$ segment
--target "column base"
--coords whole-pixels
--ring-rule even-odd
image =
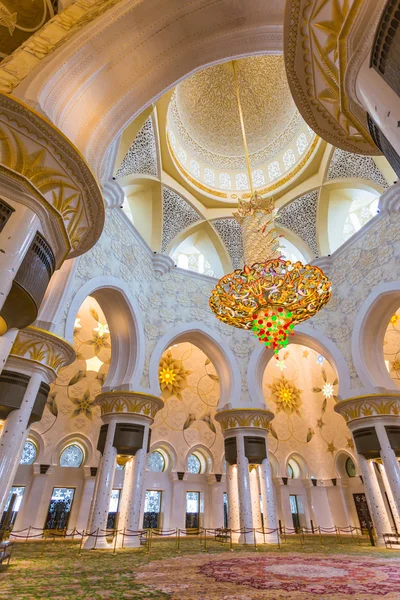
[[[140,537],[138,536],[133,536],[131,537],[125,537],[124,546],[124,548],[138,548],[141,546],[140,541]],[[121,543],[122,545],[122,540]]]
[[[238,541],[239,544],[248,545],[254,545],[254,533],[252,532],[250,532],[245,534],[243,533],[240,534]]]
[[[93,549],[111,549],[113,545],[108,543],[105,537],[100,537],[96,539],[96,537],[88,536],[85,541],[83,545],[83,548],[88,550]]]

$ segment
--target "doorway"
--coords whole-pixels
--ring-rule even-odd
[[[373,526],[366,498],[365,493],[356,493],[358,494],[353,494],[353,496],[356,508],[357,514],[361,529],[364,530],[372,529]]]
[[[198,529],[199,527],[200,498],[200,492],[186,492],[186,516],[185,525],[186,529]]]
[[[146,490],[145,497],[144,511],[143,526],[144,529],[149,529],[153,528],[155,529],[160,528],[161,500],[161,491]]]
[[[109,529],[116,529],[118,524],[119,504],[120,500],[120,496],[121,490],[119,489],[113,489],[110,500],[109,509],[106,528]]]
[[[293,526],[296,531],[300,530],[300,522],[299,513],[298,500],[296,495],[290,495],[289,497]]]
[[[67,527],[73,501],[75,490],[74,488],[54,488],[51,498],[48,512],[44,528],[47,529],[66,529]]]

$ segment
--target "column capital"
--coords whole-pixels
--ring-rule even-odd
[[[19,331],[4,369],[11,368],[16,371],[19,363],[22,368],[30,370],[36,368],[39,364],[49,372],[49,381],[55,380],[60,369],[69,365],[76,359],[75,349],[64,339],[48,331],[31,326]]]
[[[30,206],[38,215],[41,220],[44,234],[54,253],[56,261],[56,267],[59,268],[66,257],[72,258],[83,254],[93,246],[101,235],[105,218],[105,212],[102,194],[95,177],[85,159],[78,150],[50,121],[16,98],[0,93],[0,129],[1,133],[0,154],[0,178],[5,186],[10,183],[10,195],[16,202]]]
[[[254,429],[254,432],[266,433],[269,423],[274,417],[273,413],[266,409],[244,408],[240,408],[236,409],[232,409],[222,410],[216,413],[215,418],[220,424],[223,433],[236,431],[237,432],[242,429]]]
[[[393,417],[400,417],[400,393],[386,392],[388,393],[370,394],[358,396],[342,400],[335,405],[334,409],[337,413],[342,415],[349,426],[352,425],[352,430],[358,423],[362,426],[362,421],[366,419],[371,419]]]
[[[103,392],[96,397],[96,400],[101,409],[101,416],[112,415],[136,415],[153,422],[156,413],[163,408],[164,402],[158,397],[143,392],[127,391],[112,391],[110,392]]]

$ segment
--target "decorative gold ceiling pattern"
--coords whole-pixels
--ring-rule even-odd
[[[366,117],[362,123],[357,115],[353,114],[349,106],[349,98],[343,93],[348,59],[349,38],[363,5],[363,0],[288,0],[286,4],[284,31],[285,36],[284,43],[286,68],[290,81],[290,88],[299,110],[310,127],[325,140],[337,147],[350,152],[372,155],[379,153],[367,130]]]
[[[201,71],[179,84],[171,101],[170,114],[175,131],[183,145],[204,163],[223,169],[241,169],[245,167],[243,144],[233,77],[232,63],[228,62],[205,69]],[[246,130],[247,139],[253,167],[264,162],[281,151],[293,138],[303,122],[297,111],[290,92],[286,77],[283,57],[279,55],[266,55],[237,60],[237,73]]]

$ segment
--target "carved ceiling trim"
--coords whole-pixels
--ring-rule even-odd
[[[353,0],[351,4],[345,3],[340,7],[334,0],[287,0],[285,15],[284,42],[285,61],[289,84],[297,107],[305,120],[319,136],[335,146],[351,152],[369,155],[380,154],[368,132],[365,115],[362,123],[349,109],[343,83],[348,62],[346,41],[351,30],[355,25],[365,0]]]

